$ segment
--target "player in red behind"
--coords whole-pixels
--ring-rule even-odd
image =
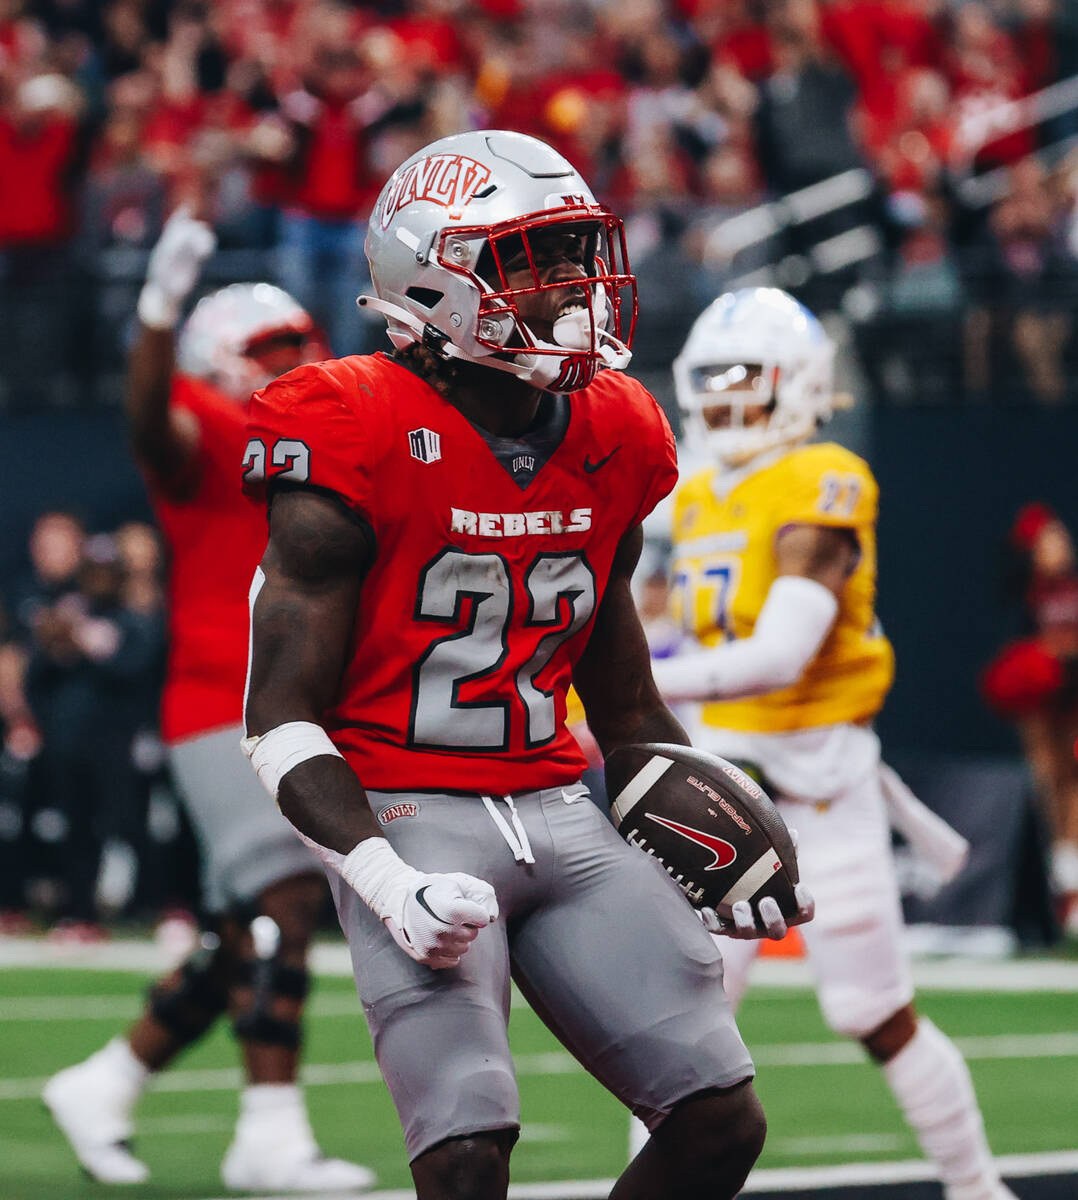
[[[204,903],[214,928],[194,955],[151,989],[146,1009],[126,1035],[48,1081],[43,1098],[86,1171],[101,1182],[133,1185],[149,1175],[128,1147],[134,1104],[149,1080],[228,1012],[242,1049],[246,1078],[235,1135],[221,1170],[229,1187],[291,1193],[366,1188],[375,1180],[368,1168],[322,1156],[312,1134],[297,1077],[303,1005],[309,982],[305,959],[326,888],[317,863],[251,777],[237,746],[246,666],[248,586],[265,544],[265,520],[242,496],[235,477],[245,442],[246,402],[253,388],[318,355],[321,347],[310,318],[287,294],[267,283],[230,285],[200,300],[181,332],[174,359],[175,329],[182,306],[215,242],[211,228],[181,210],[171,217],[153,254],[138,310],[140,328],[130,358],[127,406],[131,435],[171,557],[169,589],[170,649],[161,720],[171,765],[202,850]]]
[[[326,864],[379,1063],[398,1109],[419,1200],[504,1200],[519,1123],[518,1097],[507,1039],[510,974],[553,1031],[594,1076],[646,1121],[654,1135],[612,1190],[615,1200],[734,1196],[763,1145],[764,1118],[751,1083],[753,1068],[723,995],[721,957],[663,868],[621,839],[579,785],[585,760],[565,724],[567,688],[574,681],[600,749],[647,741],[685,742],[685,734],[658,697],[628,583],[641,549],[640,521],[677,481],[673,437],[654,399],[624,374],[636,298],[618,218],[596,203],[583,179],[549,146],[520,134],[486,131],[448,137],[418,152],[395,172],[377,201],[366,244],[377,296],[360,300],[387,317],[396,354],[353,357],[296,370],[257,394],[252,402],[245,484],[270,504],[270,542],[252,588],[252,650],[245,747],[269,792]]]

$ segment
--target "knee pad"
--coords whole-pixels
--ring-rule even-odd
[[[817,989],[822,1014],[828,1027],[837,1035],[860,1040],[877,1030],[886,1021],[912,1000],[912,991],[900,985],[889,988],[874,989],[867,984],[862,988],[842,987],[828,987],[825,982]]]
[[[204,1033],[227,1008],[229,1003],[228,968],[226,957],[216,936],[212,934],[205,934],[199,949],[171,976],[154,984],[148,994],[150,1012],[158,1022],[183,1041],[192,1041]]]
[[[275,956],[249,959],[240,964],[236,982],[238,986],[250,988],[252,992],[251,1000],[244,1010],[235,1015],[233,1026],[236,1036],[242,1040],[280,1046],[290,1049],[298,1049],[302,1039],[299,1019],[283,1019],[272,1014],[277,998],[286,998],[301,1002],[306,999],[310,984],[309,971],[304,967],[296,967],[284,964]]]

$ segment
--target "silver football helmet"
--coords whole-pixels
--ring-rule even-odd
[[[835,345],[815,316],[789,294],[776,288],[749,288],[720,295],[696,320],[674,365],[675,387],[689,445],[728,467],[738,467],[769,450],[806,441],[832,414],[835,403],[833,368]],[[747,425],[746,409],[770,406],[766,418]]]
[[[445,137],[417,152],[395,171],[377,198],[365,240],[375,295],[360,297],[358,302],[387,316],[389,337],[398,349],[420,341],[445,357],[483,364],[512,374],[537,387],[563,392],[587,386],[601,367],[625,368],[637,309],[635,280],[628,268],[622,221],[599,203],[571,164],[542,141],[519,133],[484,130]],[[561,230],[582,242],[582,276],[567,281],[546,279],[534,249],[542,236]],[[518,306],[522,298],[559,288],[568,294],[553,322],[553,340],[540,338],[524,321]],[[506,266],[512,259],[515,271],[531,275],[524,286],[510,286]]]
[[[310,315],[286,292],[274,285],[262,282],[231,284],[201,298],[180,330],[177,346],[177,367],[184,373],[210,382],[235,399],[246,401],[254,391],[270,382],[271,377],[249,354],[259,343],[280,335],[296,334],[318,345],[323,352],[313,357],[325,357],[324,348],[319,344],[320,335]]]

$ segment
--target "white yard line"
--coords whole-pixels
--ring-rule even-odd
[[[967,1060],[996,1060],[1022,1058],[1078,1057],[1078,1032],[1037,1034],[1013,1034],[959,1037],[953,1039]],[[752,1053],[757,1066],[763,1068],[840,1065],[868,1062],[864,1049],[857,1042],[844,1040],[833,1042],[816,1042],[785,1044],[753,1044]]]
[[[142,992],[137,990],[127,994],[78,996],[32,995],[0,998],[0,1022],[99,1021],[132,1020],[140,1013],[144,1000]],[[311,999],[307,1010],[310,1015],[323,1019],[340,1017],[362,1019],[362,1011],[357,997],[353,992],[319,994],[316,990]]]
[[[775,1138],[769,1135],[767,1144],[771,1150],[788,1157],[810,1158],[839,1153],[848,1154],[860,1154],[900,1150],[908,1141],[903,1135],[887,1133],[821,1135],[809,1137],[799,1137]]]
[[[825,1192],[836,1187],[932,1181],[937,1178],[933,1167],[923,1160],[890,1163],[860,1164],[819,1167],[773,1168],[753,1171],[744,1189],[745,1194],[799,1189]],[[510,1185],[509,1200],[605,1200],[615,1181],[610,1179],[539,1184]],[[1004,1175],[1011,1179],[1078,1172],[1078,1151],[1002,1156],[997,1161]],[[416,1200],[414,1191],[405,1189],[366,1193],[364,1200]],[[259,1196],[247,1200],[289,1200],[279,1196]]]
[[[1078,1057],[1078,1032],[955,1038],[967,1061],[1042,1058]],[[836,1066],[867,1063],[864,1051],[854,1042],[839,1041],[760,1045],[752,1053],[758,1067],[771,1069],[808,1066]],[[152,1081],[153,1090],[161,1092],[223,1091],[237,1089],[241,1083],[241,1073],[235,1068],[168,1070]],[[341,1063],[307,1064],[302,1068],[302,1081],[306,1086],[365,1085],[382,1083],[379,1071],[373,1060]],[[579,1063],[564,1050],[515,1056],[517,1076],[558,1076],[584,1073]],[[37,1098],[46,1078],[0,1078],[0,1102]]]
[[[841,1186],[930,1181],[939,1178],[933,1166],[923,1160],[909,1160],[891,1163],[843,1164],[834,1166],[775,1168],[753,1171],[744,1189],[746,1193],[791,1189],[824,1190]],[[995,1161],[1004,1177],[1018,1178],[1078,1172],[1078,1150],[997,1157]]]
[[[1027,992],[1049,991],[1078,992],[1078,961],[1031,959],[984,960],[975,958],[915,959],[914,978],[920,990]],[[113,970],[158,973],[176,965],[176,956],[149,939],[120,940],[93,946],[55,946],[38,937],[0,937],[0,967]],[[753,981],[762,986],[801,988],[813,986],[807,965],[803,960],[763,959],[754,966]],[[347,948],[340,942],[323,942],[314,947],[311,966],[316,974],[349,978],[352,973]]]

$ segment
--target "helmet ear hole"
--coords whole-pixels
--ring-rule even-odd
[[[406,296],[425,308],[432,310],[444,299],[444,293],[438,290],[417,286],[412,286],[407,289]]]
[[[474,269],[477,276],[492,289],[499,291],[503,289],[505,285],[504,279],[501,277],[494,253],[488,240],[482,246]]]

